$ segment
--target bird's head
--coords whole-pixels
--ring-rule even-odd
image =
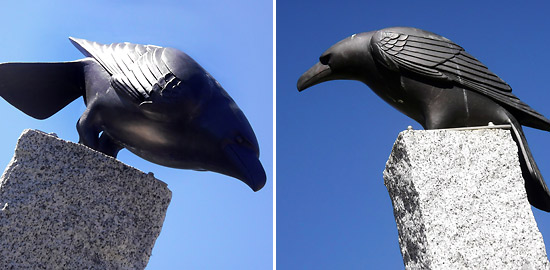
[[[337,43],[324,52],[319,58],[319,62],[312,67],[299,78],[297,85],[298,90],[302,91],[312,86],[326,81],[335,80],[356,80],[366,82],[369,71],[374,68],[374,63],[370,54],[370,42],[371,38],[375,32],[364,32],[366,33],[355,34]]]
[[[178,142],[168,144],[166,154],[160,163],[177,168],[213,171],[236,178],[244,182],[254,191],[259,191],[266,183],[266,174],[259,158],[259,145],[252,128],[246,117],[234,101],[218,82],[196,62],[183,52],[173,49],[165,49],[163,59],[175,77],[163,91],[165,97],[158,97],[162,108],[152,107],[152,113],[142,109],[152,119],[160,123],[174,123],[168,133],[173,135],[171,141]]]
[[[203,111],[197,120],[201,135],[198,139],[203,146],[204,152],[200,153],[204,161],[201,167],[203,169],[220,173],[239,179],[248,185],[252,190],[257,191],[261,189],[266,183],[266,174],[262,165],[259,159],[259,147],[258,142],[252,128],[244,114],[228,94],[224,90],[220,88],[220,92],[212,97],[204,106]]]
[[[192,115],[182,114],[167,121],[156,121],[161,128],[155,128],[154,135],[162,139],[162,155],[143,156],[150,161],[170,167],[203,171],[211,171],[236,178],[244,182],[254,191],[260,190],[266,184],[266,174],[259,158],[259,145],[252,128],[246,117],[230,96],[221,88],[210,92],[207,97],[195,101],[195,111]]]

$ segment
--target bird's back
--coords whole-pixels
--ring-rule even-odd
[[[487,97],[498,103],[512,113],[522,125],[550,131],[550,121],[541,114],[533,109],[513,94],[512,89],[508,84],[491,71],[481,62],[469,54],[459,45],[444,37],[428,31],[409,27],[393,27],[383,29],[376,32],[371,41],[373,56],[381,63],[386,66],[391,66],[402,75],[435,85],[439,86],[450,83],[451,87],[457,86],[466,90],[472,91]]]

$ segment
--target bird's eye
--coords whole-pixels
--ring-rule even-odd
[[[330,54],[324,54],[326,55],[322,55],[319,59],[320,63],[324,65],[328,65],[330,58]]]
[[[240,144],[244,143],[244,138],[241,136],[237,136],[235,139],[238,144]]]

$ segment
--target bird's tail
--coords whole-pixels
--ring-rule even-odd
[[[84,94],[84,84],[83,61],[76,61],[72,62],[44,63],[0,63],[0,95],[8,102],[15,107],[30,116],[39,119],[44,119],[50,117],[77,98]]]
[[[530,204],[539,209],[550,213],[550,192],[544,180],[528,146],[526,139],[520,124],[513,116],[509,115],[510,123],[512,127],[512,134],[513,138],[518,145],[520,166],[521,166],[523,177],[525,180],[525,185],[526,191]]]

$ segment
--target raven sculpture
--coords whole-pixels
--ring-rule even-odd
[[[215,79],[190,57],[177,49],[127,43],[116,43],[105,45],[81,39],[71,38],[72,43],[87,57],[78,61],[53,63],[0,63],[0,95],[11,104],[30,116],[40,119],[48,118],[77,98],[83,96],[87,107],[77,124],[80,142],[113,157],[124,148],[153,163],[175,168],[213,171],[240,179],[256,192],[263,187],[266,180],[265,172],[259,160],[259,146],[254,133],[246,117],[232,99]]]
[[[398,110],[418,122],[426,129],[436,129],[462,127],[483,126],[489,123],[511,125],[513,137],[518,146],[521,167],[529,202],[539,209],[550,212],[550,193],[528,147],[521,125],[543,130],[550,131],[550,121],[517,98],[509,85],[493,73],[484,65],[458,45],[446,38],[424,30],[407,27],[394,27],[375,31],[355,34],[335,44],[321,55],[317,64],[312,67],[299,78],[297,86],[300,91],[322,82],[340,79],[361,81],[367,85],[381,98]]]

